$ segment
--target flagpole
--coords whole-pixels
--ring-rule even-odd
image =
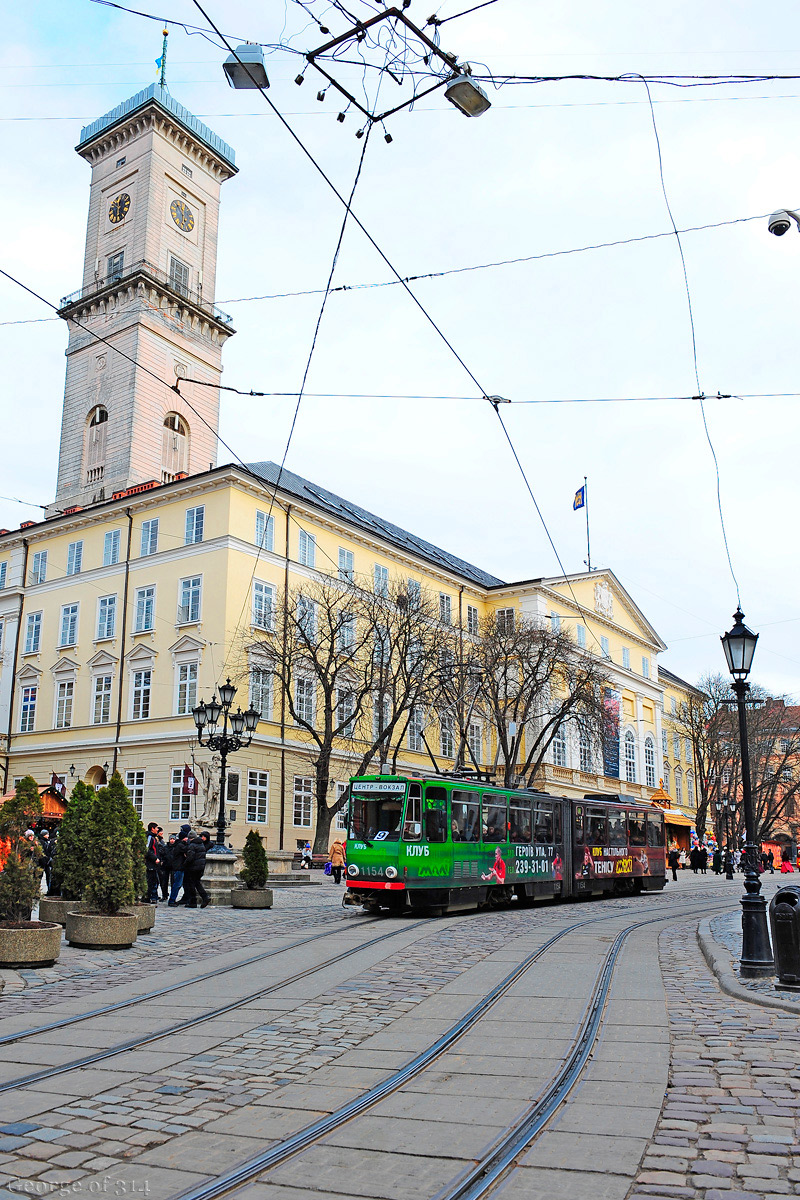
[[[584,494],[586,514],[587,555],[587,566],[590,573],[592,569],[591,564],[589,521],[588,488],[587,477],[584,477]]]

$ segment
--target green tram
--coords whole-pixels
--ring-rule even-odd
[[[373,909],[424,909],[434,913],[509,903],[531,903],[538,898],[575,898],[607,894],[631,894],[662,889],[666,883],[664,815],[660,810],[623,796],[589,795],[578,801],[530,789],[508,790],[466,778],[381,776],[358,776],[350,780],[347,846],[347,902]]]

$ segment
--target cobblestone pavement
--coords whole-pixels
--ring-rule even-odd
[[[713,938],[729,950],[733,959],[732,966],[736,981],[751,991],[795,1003],[800,1007],[800,992],[790,989],[777,987],[773,978],[742,978],[739,969],[739,957],[741,953],[741,913],[726,913],[714,918],[710,925]]]
[[[657,1197],[684,1197],[699,1200],[771,1200],[800,1193],[800,1031],[795,1015],[733,999],[721,992],[700,954],[695,933],[697,923],[689,921],[660,934],[661,969],[666,985],[672,1048],[670,1082],[656,1134],[629,1193],[629,1200],[653,1200]],[[738,913],[725,919],[725,923],[739,922],[739,950],[741,929]]]
[[[117,1181],[115,1195],[136,1192],[135,1179],[154,1178],[154,1166],[184,1145],[197,1148],[180,1170],[156,1171],[161,1188],[155,1199],[178,1192],[181,1184],[214,1169],[209,1147],[226,1142],[222,1162],[244,1158],[254,1145],[255,1132],[236,1121],[259,1105],[307,1108],[335,1106],[374,1082],[380,1054],[357,1049],[368,1039],[404,1028],[417,1006],[442,1005],[440,1016],[451,1019],[452,1003],[435,995],[443,989],[458,997],[460,977],[473,970],[507,969],[557,929],[578,921],[661,910],[687,900],[713,904],[732,895],[714,879],[693,878],[670,886],[663,895],[585,905],[466,915],[430,923],[394,921],[367,925],[355,910],[342,910],[334,887],[276,895],[276,908],[266,915],[212,908],[194,913],[159,909],[158,932],[135,954],[109,955],[79,951],[65,953],[65,978],[24,979],[27,986],[0,1001],[0,1016],[58,1004],[59,999],[88,997],[94,1007],[101,989],[135,977],[170,983],[169,968],[196,963],[199,970],[215,968],[215,954],[281,936],[327,929],[348,936],[348,947],[394,928],[401,933],[370,952],[374,962],[349,971],[321,939],[306,960],[326,968],[317,978],[262,999],[195,1031],[153,1043],[152,1047],[4,1095],[0,1101],[0,1195],[43,1194],[60,1187],[90,1191],[105,1171]],[[703,1007],[709,1010],[716,1037],[716,1003],[727,1011],[753,1007],[721,998],[688,928],[679,935],[689,941],[664,967],[682,1007],[672,1036],[684,1038],[682,1021],[703,1020]],[[636,1184],[636,1196],[713,1196],[694,1185],[688,1164],[678,1184],[664,1180],[650,1159],[684,1141],[699,1150],[698,1137],[660,1127]],[[19,1055],[9,1054],[2,1079],[12,1078],[50,1062],[46,1044],[30,1040]],[[138,1006],[106,1026],[100,1045],[111,1044],[147,1028],[147,1013]],[[92,1044],[91,1021],[65,1034],[58,1063],[88,1052]],[[196,1014],[227,999],[228,976],[221,977],[210,994],[200,990],[194,999]],[[152,1002],[158,1023],[181,1018],[180,998]],[[742,1199],[724,1183],[740,1176],[714,1171],[715,1185],[735,1200]],[[403,1042],[403,1054],[382,1051],[381,1065],[397,1065],[410,1056]],[[787,1169],[779,1178],[792,1186],[773,1189],[790,1195],[795,1183]],[[336,1088],[330,1082],[333,1067],[338,1074]],[[354,1086],[338,1088],[338,1077]],[[664,1114],[664,1121],[688,1121]]]

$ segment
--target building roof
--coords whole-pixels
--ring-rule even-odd
[[[399,527],[347,500],[285,469],[281,472],[277,464],[271,462],[250,463],[247,468],[255,475],[274,487],[280,474],[280,489],[333,516],[351,523],[405,551],[413,553],[440,568],[469,580],[479,586],[488,588],[504,586],[504,581]]]
[[[704,694],[694,685],[689,683],[664,667],[658,663],[658,672],[659,680],[667,684],[697,695]]]
[[[76,148],[79,151],[99,134],[127,118],[133,113],[151,102],[155,102],[179,122],[200,141],[213,151],[235,170],[235,152],[230,146],[171,96],[167,89],[155,82],[148,87],[139,92],[87,126],[82,128],[79,142]]]

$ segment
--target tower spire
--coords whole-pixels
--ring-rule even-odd
[[[163,30],[162,55],[156,60],[156,65],[159,69],[159,83],[162,88],[166,87],[166,73],[167,49],[168,29],[165,27]]]

